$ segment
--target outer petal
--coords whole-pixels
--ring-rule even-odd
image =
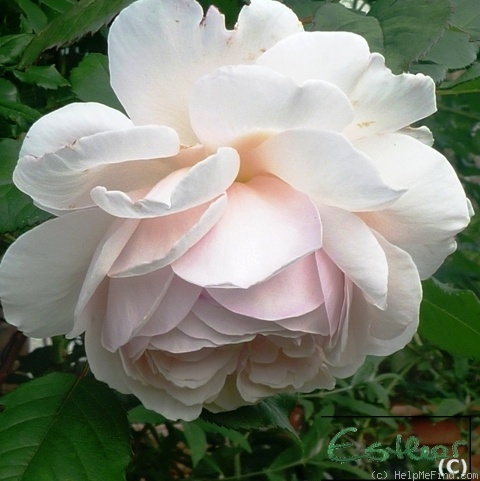
[[[69,210],[94,206],[89,192],[98,185],[119,189],[124,188],[129,191],[152,184],[152,174],[158,178],[172,171],[172,161],[138,162],[147,159],[156,159],[175,155],[179,148],[178,136],[171,128],[157,126],[144,126],[96,133],[75,139],[71,144],[40,158],[28,155],[21,158],[14,172],[14,182],[22,190],[34,198],[39,204],[48,208]],[[132,166],[125,167],[125,162],[138,161]]]
[[[368,226],[354,214],[335,208],[323,206],[318,206],[320,217],[324,228],[323,239],[323,249],[333,262],[359,287],[370,302],[380,308],[386,308],[388,268],[387,261],[383,250]]]
[[[319,81],[310,81],[299,87],[293,80],[264,67],[248,65],[241,65],[232,67],[223,67],[211,75],[203,77],[195,84],[190,105],[190,115],[193,129],[202,143],[214,148],[223,145],[231,145],[238,148],[239,139],[253,133],[273,134],[284,130],[299,129],[324,129],[340,131],[353,120],[353,111],[348,99],[343,92],[334,85]]]
[[[179,259],[172,264],[174,271],[181,277],[190,282],[207,287],[237,287],[246,288],[263,281],[298,259],[321,247],[321,228],[316,209],[307,197],[297,192],[277,179],[265,177],[257,177],[246,184],[235,183],[228,191],[228,207],[226,212],[216,225],[196,244]]]
[[[401,349],[410,341],[418,326],[419,308],[422,296],[421,284],[416,267],[409,255],[378,236],[378,240],[386,254],[389,266],[387,309],[382,311],[366,302],[359,289],[354,288],[349,323],[345,331],[346,342],[337,344],[334,349],[326,352],[328,361],[332,364],[331,369],[332,374],[338,377],[347,377],[354,373],[364,361],[366,355],[386,356]]]
[[[233,148],[220,148],[217,153],[210,156],[190,168],[179,169],[163,179],[140,200],[136,200],[121,191],[108,191],[103,187],[97,187],[91,191],[91,195],[96,204],[109,213],[115,216],[130,218],[149,218],[172,214],[191,208],[212,200],[224,193],[234,181],[239,171],[240,161],[238,154]]]
[[[402,186],[409,189],[396,203],[384,211],[373,213],[362,213],[361,217],[372,227],[384,236],[390,242],[402,248],[411,255],[419,270],[422,278],[426,278],[433,274],[443,262],[446,256],[455,250],[454,235],[465,228],[471,216],[470,207],[460,182],[452,167],[442,155],[433,149],[410,137],[399,134],[373,136],[356,142],[355,146],[367,154],[377,166],[386,182],[395,187]]]
[[[83,212],[73,213],[44,223],[20,237],[7,251],[0,266],[0,296],[7,321],[16,326],[27,335],[34,337],[46,337],[67,333],[73,325],[74,311],[90,260],[97,246],[112,222],[112,218],[99,210],[91,210]]]
[[[314,255],[312,254],[297,261],[270,279],[247,289],[207,289],[211,296],[218,302],[231,311],[255,318],[276,320],[300,316],[314,310],[323,303],[323,296]]]
[[[111,352],[104,348],[101,341],[103,319],[100,317],[96,317],[85,333],[85,349],[90,368],[96,379],[105,382],[111,387],[125,394],[131,394],[131,391],[127,384],[127,376],[124,369],[121,357],[119,352]]]
[[[160,304],[172,281],[174,274],[170,268],[164,268],[142,276],[131,278],[110,279],[109,284],[106,314],[103,320],[102,338],[102,345],[109,351],[113,352],[128,342],[134,333],[142,328],[152,316]]]
[[[199,78],[221,66],[230,64],[251,63],[264,51],[286,36],[302,30],[302,26],[291,10],[276,2],[257,0],[241,11],[235,32],[225,30],[223,16],[214,8],[210,8],[204,20],[201,6],[192,0],[161,1],[153,0],[142,0],[131,5],[118,16],[110,31],[109,44],[110,69],[113,87],[129,115],[136,124],[164,124],[175,128],[185,144],[195,144],[196,140],[189,123],[188,114],[188,100],[194,84]],[[137,35],[140,29],[143,35]]]
[[[121,252],[139,224],[139,220],[131,220],[117,219],[112,225],[103,238],[98,242],[87,271],[84,280],[80,293],[75,311],[75,322],[68,336],[72,338],[80,335],[93,320],[98,309],[103,311],[106,306],[106,299],[108,295],[108,283],[104,282],[108,272],[118,256]]]
[[[300,84],[312,79],[321,80],[328,82],[337,86],[348,95],[351,91],[367,67],[370,57],[369,45],[363,37],[349,32],[302,32],[288,37],[279,42],[257,59],[256,64],[265,66],[290,77]]]
[[[222,216],[227,206],[227,199],[225,194],[209,204],[205,204],[168,216],[142,220],[136,230],[109,272],[109,277],[124,277],[144,274],[166,266],[182,255],[205,235]]]
[[[40,157],[74,144],[78,139],[106,131],[129,128],[133,126],[132,121],[122,113],[114,109],[101,104],[93,103],[72,103],[42,117],[32,125],[25,138],[20,153],[20,157],[27,156]]]
[[[287,131],[269,139],[252,151],[249,161],[257,170],[274,174],[295,188],[311,197],[316,203],[337,207],[351,211],[378,210],[391,204],[401,196],[404,191],[390,187],[381,177],[378,167],[365,155],[355,148],[340,134],[327,131]]]
[[[394,132],[430,115],[436,111],[435,92],[435,84],[431,78],[422,74],[409,74],[393,75],[389,69],[385,67],[385,60],[380,54],[372,54],[368,67],[349,96],[355,111],[355,118],[352,124],[344,132],[351,139],[366,137],[375,133],[383,133]]]

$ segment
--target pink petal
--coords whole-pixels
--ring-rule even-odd
[[[266,281],[246,289],[208,289],[209,294],[218,302],[231,311],[251,317],[270,320],[276,320],[300,316],[314,310],[323,303],[323,296],[314,255],[309,255],[295,262]]]
[[[323,206],[318,206],[324,231],[322,248],[334,263],[362,290],[368,301],[380,308],[385,308],[386,304],[388,269],[387,261],[383,250],[369,227],[355,214],[335,208]]]
[[[148,321],[135,335],[149,337],[163,335],[176,327],[187,317],[200,296],[202,288],[186,282],[175,275],[160,303]]]
[[[133,275],[141,275],[168,265],[183,254],[206,234],[221,217],[226,209],[227,203],[226,194],[211,203],[196,207],[168,216],[142,220],[122,252],[116,260],[109,272],[110,277],[123,277]]]
[[[99,289],[106,278],[108,272],[118,256],[121,252],[138,225],[139,220],[132,220],[118,219],[112,225],[103,238],[98,242],[83,282],[76,307],[75,312],[75,321],[72,329],[67,336],[72,338],[81,334],[92,321],[95,311],[99,309],[104,310],[107,292]],[[98,301],[102,307],[92,308]],[[94,298],[97,292],[97,299]]]
[[[228,207],[224,215],[212,229],[196,244],[179,259],[172,264],[174,271],[181,277],[190,282],[207,287],[237,287],[246,288],[263,281],[298,259],[320,247],[321,243],[321,228],[315,208],[306,196],[296,191],[277,179],[266,177],[257,177],[246,184],[235,183],[228,191]]]
[[[148,322],[159,306],[172,281],[174,275],[171,269],[167,267],[142,276],[113,279],[109,279],[108,296],[101,338],[103,347],[113,352],[128,342],[134,332],[138,331]]]

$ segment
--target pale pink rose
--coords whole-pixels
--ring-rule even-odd
[[[468,224],[472,209],[448,160],[430,147],[432,140],[428,128],[412,129],[408,125],[435,112],[434,82],[423,74],[392,76],[380,54],[371,54],[364,38],[350,33],[305,32],[296,16],[284,5],[268,0],[255,0],[241,12],[235,31],[225,30],[223,16],[213,7],[205,15],[194,0],[140,0],[123,11],[110,29],[109,51],[112,85],[128,115],[96,103],[71,104],[38,120],[28,132],[14,176],[15,184],[44,209],[59,216],[20,237],[7,252],[0,269],[0,293],[7,320],[30,336],[78,335],[84,332],[88,359],[94,375],[122,393],[133,393],[146,405],[170,418],[195,419],[204,407],[212,411],[230,410],[281,392],[303,392],[335,386],[335,378],[349,376],[362,365],[367,355],[388,355],[404,347],[416,331],[421,293],[420,279],[430,276],[455,248],[454,236]]]

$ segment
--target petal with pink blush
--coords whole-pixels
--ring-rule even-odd
[[[323,206],[318,206],[321,222],[324,227],[323,244],[323,249],[330,258],[345,274],[350,279],[361,289],[368,301],[381,308],[386,308],[388,268],[387,259],[380,245],[368,226],[355,214],[335,208]]]
[[[278,320],[300,316],[314,310],[322,304],[323,296],[314,255],[309,255],[295,262],[268,280],[245,289],[207,289],[210,295],[219,303],[231,311],[251,317],[270,320]]]
[[[225,194],[209,204],[205,204],[168,216],[142,220],[122,252],[116,260],[109,272],[110,277],[126,277],[134,275],[142,275],[168,265],[182,255],[205,235],[222,216],[227,206],[227,199]]]
[[[190,405],[181,402],[177,396],[174,397],[159,387],[141,382],[130,377],[126,377],[126,383],[129,389],[141,402],[145,408],[161,413],[167,418],[172,420],[181,419],[187,421],[193,421],[199,417],[203,408],[202,402]]]
[[[267,172],[275,175],[299,191],[305,193],[317,203],[341,208],[349,211],[378,210],[392,204],[403,194],[404,190],[391,188],[381,177],[379,167],[341,135],[335,132],[323,131],[297,130],[299,131],[285,131],[265,141],[250,153],[250,163],[260,172]]]
[[[101,340],[104,347],[110,351],[114,352],[129,341],[133,334],[141,329],[150,319],[158,307],[166,293],[172,281],[174,275],[171,269],[167,267],[142,276],[126,278],[109,279],[108,295],[106,306],[106,314],[104,319]]]
[[[163,179],[155,186],[140,200],[133,200],[129,195],[119,191],[108,191],[103,187],[97,187],[92,190],[91,195],[96,204],[111,215],[128,218],[150,218],[173,214],[199,205],[212,200],[224,193],[234,181],[239,171],[240,161],[238,154],[234,149],[223,147],[216,153],[199,162],[190,168],[186,167],[178,170]]]
[[[226,374],[230,374],[235,368],[236,361],[240,349],[233,349],[229,346],[228,348],[209,349],[193,352],[193,356],[189,353],[178,355],[171,355],[156,351],[149,351],[148,356],[153,361],[155,369],[176,387],[182,388],[197,389],[204,387],[210,388],[208,385],[218,385],[218,381],[214,377],[221,377],[220,383],[223,384]],[[191,403],[194,396],[199,396],[191,391],[189,400],[184,402]],[[200,393],[201,397],[210,396],[218,392],[217,388],[215,393]]]
[[[319,248],[321,244],[322,231],[316,209],[308,198],[277,179],[269,177],[257,177],[245,184],[235,183],[228,191],[228,206],[226,212],[213,228],[196,244],[180,258],[173,263],[172,267],[179,276],[190,282],[207,287],[235,287],[246,288],[264,281],[295,261]]]
[[[279,74],[267,68],[253,65],[237,65],[218,69],[214,73],[199,80],[194,87],[190,103],[190,116],[193,129],[202,143],[213,148],[223,145],[230,145],[236,147],[243,137],[255,134],[271,135],[285,130],[298,129],[324,129],[340,131],[353,121],[353,110],[346,95],[336,86],[325,82],[312,80],[300,86],[288,77]]]
[[[254,62],[257,57],[281,39],[303,29],[298,19],[291,10],[279,3],[263,0],[256,0],[249,6],[242,8],[235,31],[226,30],[223,17],[215,7],[210,7],[204,19],[201,6],[192,0],[161,1],[153,0],[141,0],[126,8],[117,18],[111,28],[109,38],[109,56],[112,87],[135,124],[160,124],[172,126],[178,132],[183,144],[191,145],[198,143],[191,128],[188,113],[188,103],[193,86],[198,79],[223,65]]]
[[[160,303],[148,321],[136,334],[136,336],[158,336],[167,333],[179,325],[188,315],[199,298],[202,288],[186,282],[175,275]]]
[[[101,342],[102,319],[96,318],[91,324],[85,334],[85,349],[88,360],[89,367],[97,380],[105,382],[111,387],[126,395],[132,393],[127,383],[127,375],[124,369],[121,356],[119,352],[111,352],[104,348]]]
[[[93,297],[100,295],[102,298],[107,295],[101,288],[103,282],[106,278],[109,270],[135,230],[139,222],[138,220],[122,219],[117,219],[99,242],[95,251],[92,257],[81,288],[75,310],[74,323],[72,329],[68,334],[67,337],[73,338],[81,334],[92,321],[92,304],[99,301]],[[105,302],[103,302],[101,310],[105,308]]]
[[[315,255],[324,299],[325,299],[325,308],[328,320],[329,331],[328,333],[331,337],[338,331],[342,314],[342,310],[344,302],[344,291],[345,275],[326,253],[323,249],[316,251]]]
[[[358,291],[354,290],[351,311],[351,317],[349,339],[349,344],[353,344],[359,330],[367,329],[368,335],[368,344],[363,349],[363,353],[379,356],[386,356],[401,349],[409,342],[416,331],[418,326],[420,304],[422,297],[422,289],[416,266],[409,255],[399,248],[391,244],[381,237],[377,236],[380,243],[387,256],[389,268],[387,310],[380,310],[371,305],[364,303]]]
[[[191,311],[206,325],[220,333],[230,336],[243,336],[255,332],[270,333],[283,332],[284,328],[274,322],[262,320],[241,315],[228,310],[224,307],[216,303],[212,300],[208,300],[201,297]]]

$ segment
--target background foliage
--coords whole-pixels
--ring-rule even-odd
[[[370,358],[352,378],[339,381],[335,391],[271,398],[256,406],[221,415],[205,413],[194,423],[173,423],[143,408],[135,398],[118,395],[89,375],[81,338],[68,342],[62,337],[19,358],[24,338],[9,328],[0,339],[0,381],[2,388],[0,423],[0,481],[80,481],[198,479],[249,479],[261,481],[340,479],[369,479],[379,464],[365,460],[342,464],[330,461],[327,451],[330,438],[344,426],[357,425],[358,436],[351,439],[357,451],[377,440],[388,445],[402,429],[402,420],[384,417],[394,413],[405,414],[407,406],[415,406],[418,412],[440,416],[460,415],[476,415],[480,410],[480,223],[476,215],[467,230],[458,236],[458,250],[425,286],[419,333],[407,348],[388,358]],[[42,115],[73,101],[96,101],[122,109],[110,87],[106,46],[109,21],[133,0],[0,0],[0,254],[23,232],[49,218],[13,185],[11,178],[22,139],[31,124]],[[372,51],[383,53],[392,72],[424,72],[437,82],[438,113],[425,121],[435,134],[436,146],[453,163],[477,212],[480,200],[480,2],[476,0],[355,0],[341,3],[335,0],[284,0],[301,18],[307,30],[348,30],[366,37]],[[214,2],[226,16],[227,25],[232,28],[243,0],[218,0]],[[382,465],[390,474],[399,469],[414,471],[426,466],[392,458]],[[471,449],[480,453],[480,444],[473,435]],[[460,425],[457,436],[465,435],[465,425]],[[205,9],[213,2],[202,0]]]

